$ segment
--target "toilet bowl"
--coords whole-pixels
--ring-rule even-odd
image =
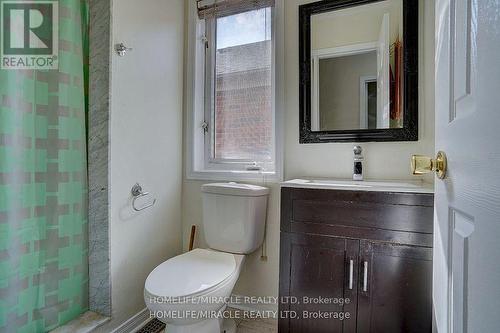
[[[167,333],[234,333],[237,327],[224,311],[240,273],[246,254],[252,253],[263,244],[267,204],[268,189],[260,186],[232,183],[218,183],[202,185],[203,213],[203,222],[206,242],[210,249],[197,249],[170,259],[156,267],[149,275],[145,283],[144,294],[145,302],[152,316],[167,324]]]
[[[219,333],[223,324],[223,313],[224,309],[239,275],[245,256],[204,249],[197,249],[166,261],[154,269],[149,275],[145,283],[144,296],[146,304],[152,316],[167,324],[169,333],[192,333],[196,332]]]

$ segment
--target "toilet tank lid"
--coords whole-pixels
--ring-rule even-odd
[[[237,183],[233,182],[227,183],[218,183],[206,184],[202,186],[202,192],[215,194],[235,196],[264,196],[269,194],[269,189],[265,187],[254,185]]]

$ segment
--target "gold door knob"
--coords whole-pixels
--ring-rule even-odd
[[[445,152],[439,151],[435,160],[426,156],[418,155],[413,155],[411,159],[411,168],[413,175],[420,175],[429,173],[435,170],[439,179],[444,179],[446,176],[447,164],[447,160]]]

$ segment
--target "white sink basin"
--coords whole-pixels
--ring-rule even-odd
[[[281,183],[282,187],[312,188],[321,189],[335,189],[346,190],[369,191],[396,192],[421,193],[433,193],[434,191],[432,184],[428,184],[421,181],[374,181],[372,180],[364,181],[342,180],[326,179],[295,179]]]

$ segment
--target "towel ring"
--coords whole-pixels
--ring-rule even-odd
[[[133,197],[132,204],[132,208],[137,212],[139,212],[154,206],[157,200],[154,197],[153,201],[149,204],[142,207],[137,208],[136,205],[136,200],[144,197],[149,196],[150,192],[144,192],[140,184],[136,183],[132,188],[131,192]]]

